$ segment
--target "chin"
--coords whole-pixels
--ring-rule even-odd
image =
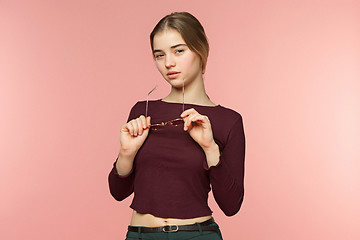
[[[165,80],[171,84],[179,85],[179,83],[182,87],[183,81],[184,78],[178,77],[179,78],[171,79],[165,78]]]

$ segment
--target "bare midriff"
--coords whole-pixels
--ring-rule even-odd
[[[133,226],[155,227],[159,227],[169,225],[184,225],[193,224],[197,222],[203,222],[211,218],[212,217],[211,215],[193,218],[187,219],[166,218],[162,218],[149,214],[138,213],[135,209],[133,212],[132,217],[130,225]]]

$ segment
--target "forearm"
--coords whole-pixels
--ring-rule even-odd
[[[219,162],[220,158],[220,152],[219,147],[214,141],[209,148],[205,148],[203,149],[205,154],[208,166],[209,169],[212,166],[216,166]]]
[[[244,189],[242,175],[240,172],[238,177],[233,176],[229,168],[222,158],[222,163],[218,166],[210,169],[210,173],[209,175],[213,193],[215,199],[219,206],[222,210],[227,216],[231,216],[238,212],[243,201]]]
[[[134,159],[136,155],[136,152],[127,152],[129,151],[120,150],[120,152],[119,152],[116,164],[116,168],[117,172],[120,176],[125,176],[129,174],[132,171]]]
[[[209,171],[210,182],[212,186],[212,190],[216,201],[224,213],[228,216],[232,216],[238,212],[242,204],[244,193],[244,182],[243,184],[244,176],[244,145],[237,145],[236,151],[229,151],[229,144],[220,154],[218,145],[215,143],[211,148],[204,150],[208,166],[204,168]]]
[[[115,163],[114,161],[113,167],[110,173],[108,178],[110,191],[112,195],[116,200],[120,201],[124,199],[130,195],[133,191],[134,174],[133,170],[133,166],[134,156],[131,154],[126,154],[123,152],[121,150]]]

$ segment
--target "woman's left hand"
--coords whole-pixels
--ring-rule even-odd
[[[204,150],[212,147],[215,141],[214,142],[213,134],[210,121],[208,117],[200,114],[193,108],[184,111],[181,115],[181,116],[184,120],[184,129],[186,132],[187,130],[190,135]]]

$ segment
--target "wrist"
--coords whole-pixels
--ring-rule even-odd
[[[127,154],[122,151],[119,152],[118,157],[116,163],[116,167],[117,173],[121,176],[127,175],[132,171],[135,154],[134,156],[131,154]]]
[[[121,148],[119,152],[118,157],[124,159],[130,159],[135,157],[137,152],[137,150],[129,149],[125,149]]]
[[[219,146],[214,142],[209,148],[205,149],[204,150],[207,162],[209,169],[212,166],[217,166],[220,160],[220,153]]]
[[[216,152],[220,151],[219,150],[219,147],[214,140],[206,147],[202,147],[202,148],[205,153],[205,154],[210,153],[210,154]]]

